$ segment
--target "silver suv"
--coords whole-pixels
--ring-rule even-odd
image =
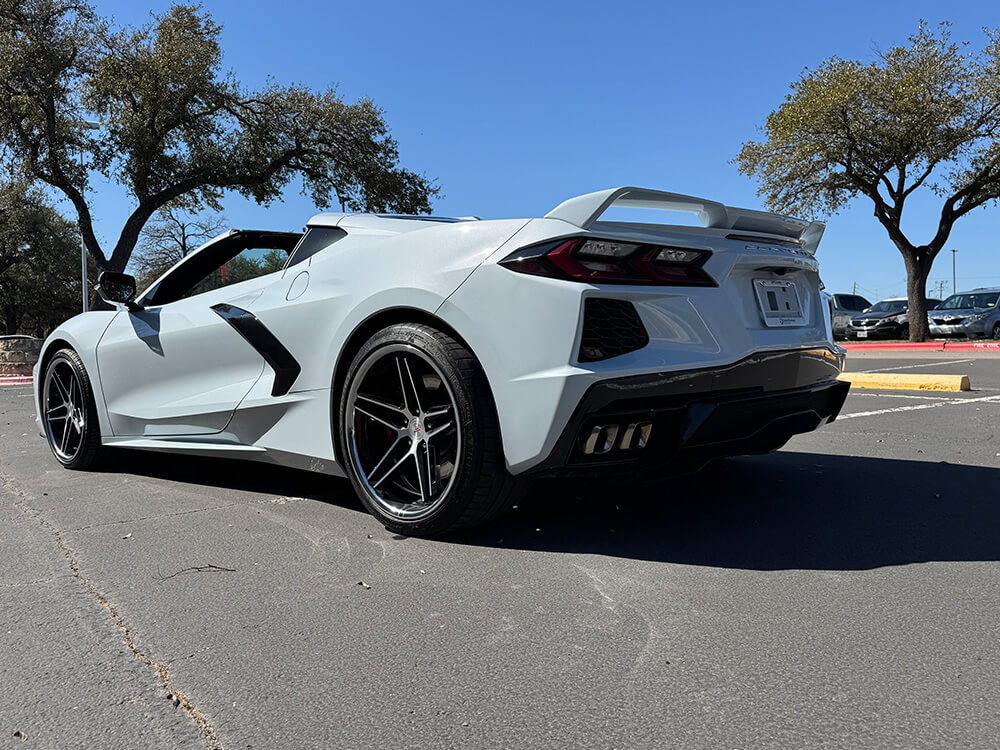
[[[853,294],[832,294],[831,300],[832,330],[835,338],[845,338],[847,334],[847,328],[852,318],[870,307],[871,303],[862,296]]]
[[[974,289],[969,292],[963,292],[950,296],[929,314],[930,332],[933,336],[991,337],[1000,340],[1000,287]]]

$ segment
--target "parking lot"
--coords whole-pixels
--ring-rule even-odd
[[[1000,500],[1000,352],[851,353],[848,370],[970,374],[974,390],[960,393],[853,391],[839,420],[815,433],[795,438],[776,455],[727,460],[697,475],[656,482],[540,483],[506,520],[437,542],[393,536],[362,511],[345,482],[271,466],[124,452],[108,473],[72,473],[59,468],[35,430],[29,387],[0,387],[0,575],[5,623],[0,658],[0,739],[16,747],[418,747],[939,748],[995,746],[1000,735]]]

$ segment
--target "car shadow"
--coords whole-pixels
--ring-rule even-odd
[[[451,542],[555,552],[583,553],[672,563],[757,570],[857,570],[932,561],[1000,561],[1000,469],[956,464],[805,453],[781,452],[767,456],[738,458],[713,463],[699,474],[647,483],[606,479],[584,483],[553,480],[538,484],[511,515],[492,525],[450,537]]]
[[[649,482],[628,479],[540,480],[507,516],[484,526],[448,535],[441,543],[565,553],[594,554],[649,561],[755,570],[858,570],[931,561],[1000,561],[1000,469],[947,463],[789,452],[715,462],[698,474]],[[356,512],[365,512],[345,479],[250,462],[130,451],[118,471],[195,484],[316,499]]]

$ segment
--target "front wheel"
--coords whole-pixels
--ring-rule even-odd
[[[902,325],[900,332],[900,338],[905,341],[908,341],[910,337],[910,329],[908,325]]]
[[[992,338],[995,340],[1000,340],[1000,322],[996,322],[992,329]]]
[[[98,463],[101,452],[101,438],[92,386],[83,363],[78,354],[71,349],[65,348],[55,353],[49,361],[45,369],[41,395],[42,418],[48,443],[56,459],[64,466],[71,469],[90,469]]]
[[[505,467],[495,406],[483,371],[469,349],[448,334],[421,324],[398,324],[382,330],[366,342],[351,363],[341,395],[337,422],[343,463],[354,488],[367,509],[389,529],[409,535],[431,535],[487,521],[507,508],[523,483],[510,475]]]

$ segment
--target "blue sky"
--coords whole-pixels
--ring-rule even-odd
[[[760,207],[755,185],[728,163],[782,99],[803,68],[830,56],[869,59],[873,49],[903,42],[921,19],[952,21],[954,37],[983,44],[982,26],[1000,26],[1000,4],[981,2],[886,2],[788,3],[557,2],[450,3],[382,1],[378,3],[292,2],[247,3],[234,0],[207,0],[203,5],[223,27],[224,64],[248,86],[262,86],[269,75],[281,83],[301,83],[320,90],[335,84],[347,101],[368,95],[383,107],[406,166],[435,178],[443,189],[435,213],[490,218],[541,215],[569,196],[607,187],[637,185],[703,196],[739,206]],[[854,283],[871,299],[906,294],[903,262],[865,203],[859,200],[829,221],[819,257],[829,291],[849,291]],[[997,231],[1000,207],[975,212],[958,223],[948,247],[958,248],[958,287],[1000,284]],[[231,196],[225,203],[226,217],[234,227],[298,229],[316,209],[295,187],[269,208]],[[122,196],[110,186],[96,186],[98,230],[109,247],[127,212]],[[937,202],[930,194],[908,205],[904,226],[917,241],[932,236]],[[137,25],[169,2],[96,1],[98,12]],[[943,279],[951,289],[951,252],[939,257],[929,286]]]

